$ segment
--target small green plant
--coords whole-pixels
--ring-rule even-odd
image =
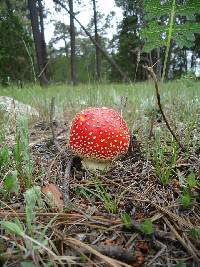
[[[102,201],[106,210],[111,213],[115,213],[117,212],[118,204],[119,199],[118,201],[116,198],[111,197],[110,193],[108,193],[108,192],[104,186],[103,186],[99,180],[96,180],[95,184],[96,190],[98,194],[97,193],[98,198]]]
[[[198,182],[197,180],[194,172],[192,172],[188,175],[187,180],[188,187],[190,188],[190,189],[197,186]]]
[[[15,171],[10,172],[5,178],[3,183],[3,187],[6,191],[7,192],[12,193],[16,193],[16,195],[19,191],[20,187],[18,178],[16,169]]]
[[[20,250],[24,255],[25,260],[23,266],[36,266],[34,265],[30,265],[32,261],[29,262],[27,258],[27,254],[34,258],[36,254],[38,254],[42,251],[46,251],[50,255],[56,257],[56,256],[48,247],[48,241],[46,237],[46,233],[50,226],[57,217],[57,215],[52,218],[46,226],[42,229],[40,229],[40,225],[37,222],[37,214],[36,216],[37,211],[43,207],[43,202],[41,198],[41,191],[39,186],[34,186],[26,191],[24,194],[25,200],[25,205],[26,223],[24,224],[17,218],[15,218],[11,221],[0,221],[0,229],[4,229],[6,233],[13,235],[18,237],[18,239],[14,239],[13,243],[16,245],[16,250]],[[18,243],[20,237],[21,239],[20,246]],[[49,261],[48,265],[41,265],[44,266],[51,266]]]
[[[183,208],[187,209],[187,208],[191,207],[192,203],[192,197],[190,192],[186,189],[185,188],[180,198],[180,201],[183,207]]]
[[[125,226],[125,228],[130,229],[131,229],[131,228],[133,224],[132,225],[132,220],[130,216],[127,212],[123,212],[121,215],[122,220]]]
[[[15,235],[22,238],[23,242],[24,243],[19,246],[17,242],[16,245],[25,255],[30,255],[34,258],[35,253],[39,252],[41,250],[45,251],[50,255],[54,257],[56,257],[56,256],[47,246],[47,241],[48,240],[44,239],[41,241],[27,235],[22,224],[19,221],[19,220],[15,219],[15,221],[0,221],[0,225],[4,230],[10,234]],[[51,222],[52,224],[52,219]]]
[[[175,266],[176,267],[186,267],[186,265],[183,261],[179,261]]]
[[[142,233],[149,235],[153,233],[154,231],[153,223],[152,223],[151,219],[147,218],[149,219],[145,219],[143,223],[140,224],[140,229]]]
[[[200,227],[196,227],[198,228],[194,228],[190,229],[189,233],[191,237],[198,239],[200,239]]]
[[[9,164],[10,160],[10,155],[9,150],[7,145],[3,145],[3,146],[0,150],[0,167],[1,169]]]
[[[76,189],[76,194],[84,197],[93,204],[95,204],[93,198],[92,200],[93,196],[94,196],[99,199],[103,203],[104,207],[108,212],[112,213],[116,213],[117,211],[119,202],[122,196],[122,195],[114,197],[116,198],[111,197],[110,193],[108,191],[102,184],[99,180],[95,178],[94,181],[95,191],[91,189],[85,187],[79,186]]]
[[[80,257],[80,261],[81,263],[85,263],[87,259],[87,256],[83,254],[81,254]]]
[[[173,168],[176,162],[178,153],[178,147],[176,141],[172,139],[169,146],[162,144],[161,140],[160,131],[157,131],[155,137],[155,145],[153,148],[153,160],[156,174],[159,179],[163,185],[167,185],[169,183],[171,175],[172,175]]]
[[[0,221],[0,224],[8,233],[13,234],[19,236],[23,236],[24,234],[23,228],[21,224],[22,223],[17,222],[7,221]]]
[[[41,197],[41,191],[39,186],[33,186],[33,187],[27,190],[24,194],[25,202],[26,206],[25,208],[26,218],[26,222],[28,230],[29,235],[33,235],[35,223],[36,221],[36,212],[37,204],[40,209],[43,207],[43,203]]]
[[[18,171],[18,176],[20,179],[20,185],[23,187],[30,188],[32,185],[32,176],[33,162],[30,154],[29,147],[29,142],[28,123],[27,118],[23,117],[19,117],[17,120],[16,133],[16,145],[15,143],[13,154],[16,165],[17,173]]]
[[[192,189],[198,185],[198,181],[197,180],[194,172],[191,172],[187,177],[187,178],[182,181],[182,185],[184,186],[182,194],[180,198],[180,202],[185,209],[190,208],[192,206],[193,200],[193,196]]]

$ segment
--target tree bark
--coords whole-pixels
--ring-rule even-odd
[[[99,82],[101,79],[101,54],[99,49],[96,45],[96,77]],[[93,4],[94,19],[94,23],[95,37],[96,42],[100,44],[98,32],[97,17],[96,4],[96,0],[92,0]]]
[[[45,69],[44,70],[45,76],[47,75],[46,71],[47,57],[46,45],[44,32],[44,28],[43,13],[43,7],[42,2],[41,0],[37,0],[38,2],[38,6],[40,26],[40,30],[41,46],[43,56],[42,60],[44,61],[42,62]]]
[[[161,80],[162,70],[161,63],[160,48],[156,48],[157,59],[156,63],[157,61],[156,66],[156,74],[159,81]]]
[[[173,46],[173,42],[171,40],[169,49],[168,54],[168,58],[166,64],[165,79],[168,80],[169,79],[169,75],[171,60],[171,55]]]
[[[35,47],[37,63],[40,85],[46,85],[48,84],[48,80],[47,79],[44,71],[45,67],[44,62],[45,62],[44,57],[45,56],[43,53],[43,46],[41,36],[40,28],[36,3],[36,0],[28,0],[28,6],[30,13],[31,24],[32,28],[33,36]]]
[[[75,34],[74,17],[73,4],[73,0],[69,0],[70,19],[70,33],[71,55],[71,81],[72,85],[76,85],[77,83],[77,78],[76,63],[76,59],[75,42]]]

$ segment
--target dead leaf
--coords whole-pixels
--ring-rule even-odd
[[[42,187],[42,193],[46,195],[50,201],[53,206],[57,208],[61,211],[63,211],[64,207],[64,203],[62,193],[60,191],[59,187],[56,185],[52,183]]]
[[[148,253],[150,249],[148,243],[144,241],[137,241],[136,246],[135,244],[136,250],[140,250],[142,253],[147,254]]]
[[[140,267],[144,265],[145,259],[143,253],[140,251],[135,251],[136,263],[131,266],[136,267]]]

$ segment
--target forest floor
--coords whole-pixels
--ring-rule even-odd
[[[58,86],[42,89],[38,87],[12,88],[1,88],[0,93],[32,105],[40,112],[40,117],[29,121],[29,127],[23,118],[1,119],[0,179],[0,266],[116,266],[131,266],[135,267],[146,266],[200,267],[200,82],[185,80],[167,83],[161,87],[161,102],[170,125],[184,149],[181,149],[168,130],[158,109],[153,84],[147,83],[128,85],[86,85],[73,88],[69,86]],[[83,169],[80,158],[72,155],[68,149],[70,123],[76,113],[89,106],[109,106],[121,112],[129,127],[132,136],[128,153],[121,159],[115,162],[113,166],[107,173],[87,171]],[[55,96],[55,106],[53,111],[51,104]]]

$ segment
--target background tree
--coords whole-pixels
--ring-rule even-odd
[[[76,37],[74,22],[74,16],[73,18],[74,12],[74,5],[73,0],[69,0],[70,19],[70,37],[71,55],[71,83],[74,85],[78,84],[77,83],[77,76],[76,59],[76,50],[75,35]]]
[[[25,1],[15,1],[14,3],[7,0],[5,1],[1,1],[0,6],[0,80],[4,85],[9,79],[12,81],[27,81],[32,80],[32,67],[30,63],[30,55],[32,52],[32,42],[29,31],[28,22],[24,12],[25,5]],[[30,51],[27,54],[27,49]]]
[[[62,42],[64,43],[64,49],[62,48],[60,49],[60,53],[64,53],[63,52],[67,55],[65,56],[68,57],[70,52],[70,26],[60,21],[56,21],[54,24],[54,31],[52,39],[50,41],[49,45],[52,46]]]
[[[146,74],[144,70],[140,64],[139,66],[139,60],[143,59],[144,60],[148,60],[146,54],[141,55],[140,52],[142,46],[142,42],[139,35],[139,29],[141,25],[143,17],[143,11],[141,1],[123,0],[115,0],[116,4],[123,9],[123,18],[121,22],[118,27],[118,33],[114,37],[112,41],[113,56],[116,61],[131,80],[142,80],[146,78]],[[116,81],[121,81],[114,68],[111,69],[111,74],[110,79]]]
[[[96,76],[98,81],[100,81],[101,77],[101,53],[98,47],[96,47]],[[97,43],[100,43],[98,32],[98,26],[97,15],[96,4],[96,0],[92,0],[93,5],[94,21],[94,25],[95,39]]]
[[[30,17],[33,35],[34,42],[35,46],[36,55],[38,71],[39,80],[41,85],[45,85],[49,82],[48,81],[46,77],[46,68],[47,60],[46,55],[47,57],[46,49],[46,45],[44,35],[43,14],[43,7],[41,1],[42,0],[28,0],[28,8],[30,13]]]

